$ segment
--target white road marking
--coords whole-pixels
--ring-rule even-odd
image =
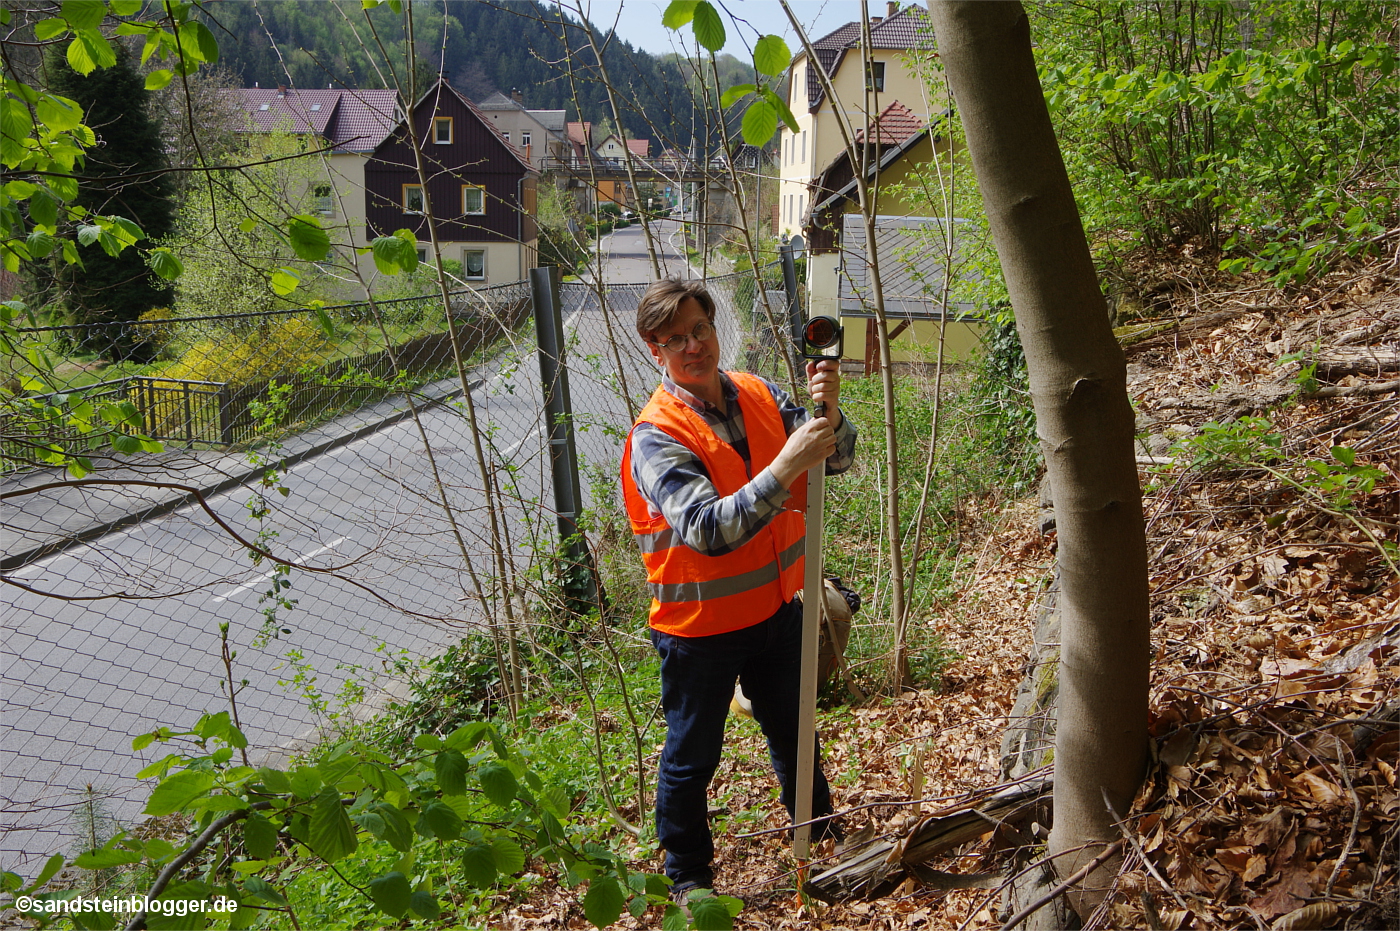
[[[278,571],[274,569],[260,576],[254,580],[239,586],[221,595],[211,598],[210,604],[219,603],[256,586],[270,578]],[[303,563],[307,560],[326,551],[333,549],[347,538],[341,536],[327,545],[300,556],[297,561]]]

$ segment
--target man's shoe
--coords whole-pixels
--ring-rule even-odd
[[[688,904],[690,893],[697,891],[713,892],[712,886],[695,881],[686,881],[672,885],[670,892],[670,897],[672,901],[683,907]]]

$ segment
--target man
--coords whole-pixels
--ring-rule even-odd
[[[812,418],[781,389],[755,375],[720,371],[714,302],[700,282],[667,279],[652,284],[639,303],[636,328],[663,372],[662,382],[639,417],[624,451],[621,470],[626,508],[649,575],[651,638],[661,657],[662,703],[668,728],[655,793],[657,830],[674,896],[682,902],[690,889],[712,889],[714,848],[707,817],[707,788],[721,755],[725,720],[737,678],[765,735],[788,814],[795,809],[802,608],[792,598],[803,582],[806,471],[825,461],[828,473],[844,471],[852,462],[857,431],[839,411],[839,364],[834,360],[806,363],[812,401],[825,405],[826,416]],[[817,760],[812,809],[817,818],[832,812],[829,788]],[[834,821],[816,823],[812,837],[840,836]]]

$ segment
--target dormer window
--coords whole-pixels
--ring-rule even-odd
[[[453,138],[453,122],[451,117],[436,117],[433,121],[433,140],[435,144],[442,145],[452,144]]]
[[[262,103],[259,108],[260,111],[268,111],[270,105],[267,103]]]
[[[318,103],[316,104],[312,104],[310,108],[311,112],[318,112],[322,109],[322,105]]]

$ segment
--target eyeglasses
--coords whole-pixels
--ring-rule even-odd
[[[697,324],[689,336],[683,335],[674,335],[664,341],[653,341],[654,345],[660,346],[673,353],[679,353],[686,349],[691,338],[700,343],[711,338],[715,332],[714,326],[706,320]]]

